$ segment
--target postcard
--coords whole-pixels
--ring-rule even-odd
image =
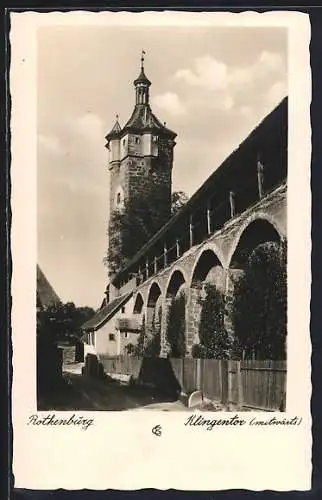
[[[252,12],[78,12],[18,12],[10,15],[11,177],[12,312],[13,372],[12,397],[13,433],[13,470],[16,488],[51,489],[135,490],[144,488],[210,491],[231,489],[266,490],[309,490],[311,485],[311,346],[310,342],[311,232],[310,25],[307,14],[292,11]]]

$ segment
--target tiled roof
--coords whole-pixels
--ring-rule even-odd
[[[136,105],[130,118],[122,130],[122,133],[129,129],[134,130],[152,130],[160,131],[173,138],[175,138],[177,134],[169,129],[163,125],[153,113],[149,105]]]
[[[83,324],[82,329],[86,331],[91,330],[95,330],[104,325],[122,306],[129,299],[133,292],[132,291],[119,297],[110,302],[105,306],[97,311],[93,317]]]

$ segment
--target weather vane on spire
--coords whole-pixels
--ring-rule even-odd
[[[144,66],[144,57],[146,53],[143,49],[141,52],[141,67],[143,70]]]

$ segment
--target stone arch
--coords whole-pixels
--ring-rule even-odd
[[[171,307],[174,306],[174,300],[178,306],[177,299],[180,303],[182,298],[183,302],[181,304],[183,308],[183,330],[180,331],[184,335],[185,339],[184,343],[187,343],[186,334],[187,336],[187,302],[189,297],[187,288],[188,284],[187,277],[185,271],[179,267],[175,267],[170,274],[165,288],[164,315],[164,324],[162,330],[162,334],[163,344],[167,350],[171,350],[171,341],[169,344],[168,332],[170,317],[169,315]]]
[[[141,314],[143,309],[144,303],[144,301],[142,296],[140,292],[138,292],[135,299],[133,310],[133,314]]]
[[[161,302],[162,293],[161,289],[158,283],[154,281],[151,285],[149,289],[147,301],[146,316],[146,326],[151,329],[155,317],[157,304]]]
[[[251,252],[259,245],[268,242],[273,242],[280,243],[283,237],[277,225],[272,217],[255,214],[244,223],[238,232],[233,243],[228,262],[229,262],[229,268],[234,269],[242,269]]]
[[[234,329],[231,316],[234,297],[234,290],[236,281],[243,275],[246,264],[250,255],[258,246],[269,242],[280,243],[283,237],[273,217],[267,214],[257,213],[248,218],[237,233],[233,242],[228,261],[229,265],[226,283],[226,301],[227,317],[226,322],[228,331],[232,334]]]
[[[174,297],[178,294],[179,290],[182,289],[187,282],[186,278],[182,270],[177,268],[177,269],[173,270],[170,276],[169,277],[168,282],[166,286],[166,299],[170,299]]]
[[[199,343],[199,326],[201,310],[201,305],[200,300],[203,287],[205,283],[211,283],[224,293],[225,292],[226,278],[226,272],[213,246],[209,245],[203,247],[196,257],[191,275],[190,288],[190,301],[188,313],[188,336],[190,344]]]
[[[190,287],[193,288],[200,287],[202,283],[207,282],[211,282],[222,288],[224,281],[224,269],[222,263],[217,254],[212,247],[207,247],[201,249],[196,258],[195,263],[192,270],[191,276]]]

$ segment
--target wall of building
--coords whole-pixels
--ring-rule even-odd
[[[95,333],[95,341],[94,346],[97,354],[107,354],[113,356],[119,355],[120,349],[120,342],[119,333],[115,327],[115,318],[111,318],[105,325],[98,329]],[[113,340],[110,336],[114,336]]]
[[[174,263],[150,278],[137,287],[133,284],[134,295],[132,300],[135,301],[139,292],[144,302],[143,313],[150,317],[153,313],[148,307],[151,296],[151,289],[155,290],[156,284],[161,293],[156,304],[162,307],[162,320],[161,335],[163,344],[165,344],[165,334],[168,308],[171,300],[167,295],[171,278],[175,272],[180,272],[186,286],[186,332],[188,352],[189,354],[192,344],[198,341],[198,328],[200,313],[198,302],[202,286],[194,281],[194,277],[198,274],[196,270],[201,258],[207,251],[211,251],[217,259],[203,277],[201,285],[206,282],[214,283],[218,288],[226,293],[229,293],[229,285],[232,274],[243,271],[239,269],[230,269],[236,250],[241,241],[242,236],[250,225],[258,221],[262,222],[276,231],[280,238],[286,238],[287,191],[286,185],[282,185],[242,214],[231,219],[224,226],[199,245],[195,245]],[[122,288],[119,293],[124,293]]]
[[[138,321],[140,325],[142,318],[142,314],[133,315],[134,303],[134,299],[132,296],[117,312],[114,316],[101,327],[94,332],[94,345],[86,344],[84,355],[88,353],[104,354],[114,356],[123,354],[125,345],[132,343],[133,345],[137,343],[138,333],[131,332],[127,332],[127,337],[125,336],[125,332],[120,332],[118,328],[118,320],[121,318],[130,318],[135,317]],[[110,335],[114,335],[114,340],[110,340]]]
[[[128,332],[121,332],[119,333],[120,337],[120,354],[126,354],[125,346],[129,344],[136,345],[138,340],[139,334],[140,333]]]

